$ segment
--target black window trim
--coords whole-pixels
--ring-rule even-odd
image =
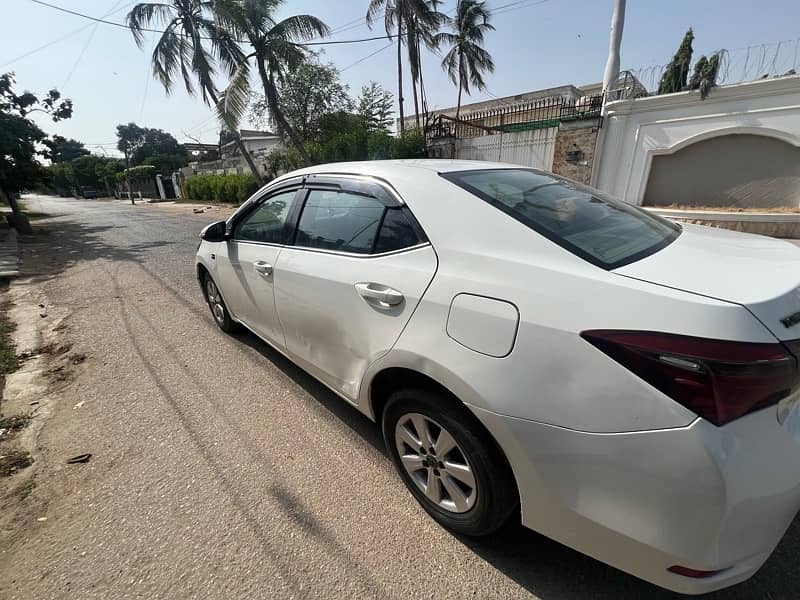
[[[236,224],[246,215],[250,213],[255,207],[270,197],[286,191],[291,191],[292,188],[301,189],[305,178],[297,176],[274,184],[268,184],[257,191],[249,198],[239,206],[235,212],[226,220],[226,233],[230,239]]]
[[[429,239],[413,214],[397,192],[383,179],[363,175],[339,173],[321,173],[310,175],[303,180],[302,193],[295,197],[295,203],[287,219],[287,227],[291,227],[286,246],[298,250],[366,259],[382,257],[418,249],[430,245]],[[333,189],[340,191],[372,198],[382,203],[384,208],[373,245],[371,253],[357,253],[296,245],[297,232],[300,220],[311,190],[329,191]],[[387,210],[401,210],[413,228],[420,242],[415,245],[380,253],[373,253]]]
[[[270,246],[285,246],[294,239],[294,234],[292,218],[300,204],[304,202],[302,182],[294,182],[289,185],[276,187],[265,192],[262,196],[255,199],[255,195],[242,206],[245,210],[237,211],[229,220],[226,225],[230,242],[241,244],[252,244]],[[262,242],[254,240],[246,240],[234,238],[234,233],[239,223],[246,218],[271,198],[292,191],[294,187],[295,194],[291,201],[292,203],[283,228],[283,241],[279,243],[275,242]]]
[[[439,172],[439,176],[461,189],[466,191],[489,204],[518,222],[534,231],[574,255],[606,271],[611,271],[635,262],[653,254],[669,245],[680,236],[682,229],[678,224],[662,219],[672,227],[676,235],[668,237],[656,244],[613,263],[608,263],[603,261],[530,220],[523,220],[508,207],[504,204],[478,189],[460,180],[460,175],[504,171],[527,171],[573,185],[586,187],[571,180],[548,172],[521,166],[518,168],[510,167]],[[643,212],[639,206],[630,205],[633,209]],[[647,212],[650,217],[661,218]]]

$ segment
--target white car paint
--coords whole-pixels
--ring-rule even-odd
[[[797,392],[781,401],[782,425],[775,404],[718,427],[675,401],[581,338],[581,331],[601,329],[666,332],[699,338],[769,344],[800,337],[800,326],[782,327],[779,320],[795,308],[800,274],[800,248],[768,239],[687,226],[673,243],[646,258],[614,270],[605,270],[584,260],[440,176],[445,172],[520,167],[467,161],[380,161],[317,166],[289,174],[266,187],[314,174],[371,179],[389,187],[417,218],[430,242],[404,252],[366,258],[273,245],[265,251],[275,275],[249,298],[267,297],[259,310],[276,313],[255,316],[252,324],[233,307],[248,306],[227,283],[241,277],[227,258],[231,242],[202,242],[196,261],[218,280],[233,315],[369,416],[374,417],[370,384],[384,369],[402,367],[424,374],[448,389],[473,412],[501,447],[515,475],[525,525],[632,574],[677,592],[700,593],[731,585],[752,575],[772,552],[800,506],[800,421]],[[368,282],[384,284],[406,294],[406,304],[383,313],[360,298],[353,285]],[[667,571],[676,565],[719,574],[695,579]]]

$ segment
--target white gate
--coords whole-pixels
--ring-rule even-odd
[[[456,158],[470,160],[498,161],[547,170],[551,170],[553,162],[556,136],[558,131],[558,127],[551,127],[518,132],[494,134],[463,139],[456,141]]]

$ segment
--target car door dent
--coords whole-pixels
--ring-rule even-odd
[[[378,261],[338,254],[308,252],[295,247],[284,248],[275,268],[275,292],[279,319],[283,326],[288,350],[294,358],[313,374],[353,400],[357,398],[364,371],[377,359],[390,350],[405,327],[436,273],[438,261],[431,245],[385,256]],[[399,305],[379,310],[365,302],[355,288],[355,283],[376,280],[403,292],[405,300]]]

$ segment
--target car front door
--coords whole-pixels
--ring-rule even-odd
[[[227,257],[219,257],[220,261],[228,260],[227,268],[220,268],[222,293],[234,317],[259,335],[282,349],[286,346],[276,312],[274,290],[274,269],[286,239],[288,218],[298,191],[296,188],[277,192],[255,203],[252,208],[233,223],[230,240],[227,244]]]
[[[435,273],[437,266],[436,255],[411,213],[393,193],[378,184],[343,178],[328,178],[328,185],[307,183],[308,189],[292,243],[282,250],[275,269],[275,289],[277,309],[284,331],[287,351],[298,363],[346,397],[355,400],[362,377],[368,366],[393,346]]]

